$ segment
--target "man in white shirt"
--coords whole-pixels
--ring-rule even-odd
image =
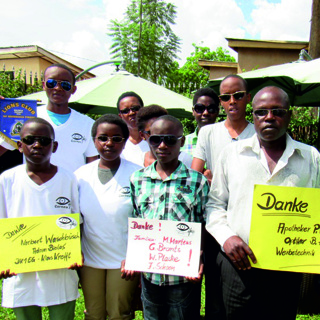
[[[253,137],[228,146],[223,149],[215,166],[209,200],[206,207],[207,219],[206,229],[214,236],[224,250],[218,254],[218,262],[221,272],[221,281],[226,319],[295,319],[299,295],[301,277],[300,273],[274,271],[251,268],[248,255],[255,264],[256,257],[248,245],[251,219],[253,188],[255,184],[264,184],[282,186],[305,187],[320,187],[320,154],[315,148],[292,140],[286,132],[290,121],[291,114],[288,95],[282,90],[276,87],[266,87],[258,92],[254,98],[253,103],[254,124],[256,133]]]
[[[237,75],[229,75],[221,82],[219,99],[227,115],[227,119],[224,121],[204,126],[199,132],[197,144],[192,165],[192,169],[202,172],[206,163],[206,168],[212,171],[215,165],[215,163],[222,149],[227,145],[232,142],[251,137],[254,133],[253,125],[246,120],[246,105],[250,102],[251,96],[247,89],[247,84],[244,79]]]

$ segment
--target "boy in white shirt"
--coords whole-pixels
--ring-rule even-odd
[[[54,138],[54,131],[52,127],[45,119],[34,118],[29,120],[23,125],[18,143],[19,151],[25,154],[26,163],[6,171],[0,177],[0,218],[7,218],[75,213],[79,212],[77,181],[72,173],[64,169],[51,164],[50,160],[51,154],[55,152],[58,146]],[[44,271],[14,274],[14,270],[1,270],[0,279],[4,277],[2,307],[12,308],[18,320],[41,320],[41,306],[48,306],[51,320],[74,320],[75,301],[78,297],[78,277],[76,271],[65,269],[57,269]],[[58,206],[56,200],[60,197],[64,197],[69,200],[70,206]],[[80,267],[76,264],[73,264],[69,269]]]

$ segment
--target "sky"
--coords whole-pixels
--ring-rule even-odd
[[[0,0],[2,11],[0,22],[0,47],[32,45],[37,45],[84,69],[102,61],[106,61],[112,58],[109,53],[112,41],[108,35],[108,26],[111,20],[121,20],[131,0]],[[193,50],[192,43],[209,47],[213,50],[220,46],[228,50],[231,55],[237,57],[236,53],[228,47],[226,38],[234,38],[264,40],[280,40],[309,41],[311,21],[312,0],[170,0],[176,7],[177,13],[176,24],[171,27],[176,34],[182,41],[179,64],[183,65]],[[92,72],[98,75],[108,72],[111,66],[95,68]]]

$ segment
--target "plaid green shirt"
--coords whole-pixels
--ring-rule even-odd
[[[185,137],[185,141],[184,146],[179,150],[182,151],[183,151],[189,154],[193,157],[193,154],[195,150],[198,138],[198,127],[194,132],[186,136]]]
[[[134,210],[133,216],[149,219],[194,222],[205,223],[204,209],[208,198],[209,186],[206,178],[198,172],[188,168],[181,162],[176,170],[168,177],[164,180],[161,179],[155,168],[156,162],[152,163],[154,164],[133,173],[130,179],[130,184],[132,199]],[[159,285],[173,285],[188,282],[184,277],[167,275],[162,275],[154,273],[144,273],[145,277],[154,284]]]

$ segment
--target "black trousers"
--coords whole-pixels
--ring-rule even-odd
[[[209,234],[207,230],[205,230],[204,253],[204,263],[205,285],[205,319],[208,320],[214,319],[215,320],[225,320],[225,312],[223,304],[222,293],[220,282],[221,279],[220,274],[220,270],[217,264],[217,256],[221,249],[220,245],[211,234]]]
[[[238,271],[224,253],[220,252],[217,257],[217,263],[220,270],[221,280],[221,285],[224,309],[228,320],[238,319],[280,320],[295,320],[298,305],[301,281],[302,277],[302,273],[275,271],[252,268],[250,270]]]

